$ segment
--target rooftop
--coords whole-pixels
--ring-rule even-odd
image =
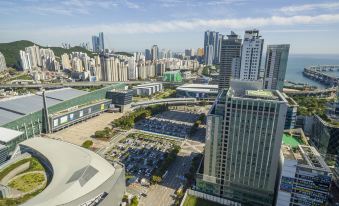
[[[251,98],[255,98],[272,99],[277,99],[279,98],[275,96],[272,91],[268,90],[246,90],[245,95],[246,96]]]
[[[297,160],[298,164],[298,165],[310,168],[311,169],[316,169],[324,171],[330,172],[330,170],[325,162],[321,156],[315,148],[311,146],[305,145],[298,145],[298,147],[293,148],[289,145],[282,145],[281,149],[285,159],[293,160]]]
[[[152,86],[161,84],[163,83],[155,82],[153,83],[147,83],[135,86],[133,87],[135,88],[139,88],[142,87],[140,88],[145,87]]]
[[[300,140],[300,138],[299,137],[291,135],[284,133],[286,134],[283,134],[282,144],[287,145],[288,145],[293,148],[299,147],[297,146],[304,143]]]
[[[42,93],[38,93],[36,94],[32,94],[14,97],[2,100],[0,100],[0,125],[3,125],[7,123],[11,122],[28,114],[36,112],[43,108],[43,102]],[[88,93],[89,92],[74,89],[70,88],[63,88],[61,89],[46,91],[46,102],[48,106],[52,106],[64,101],[74,98]]]
[[[104,159],[97,154],[87,149],[62,141],[38,137],[32,138],[20,143],[20,146],[27,147],[39,152],[41,154],[49,161],[53,168],[53,176],[51,181],[47,187],[38,195],[23,204],[23,206],[35,206],[58,205],[63,205],[71,202],[83,196],[96,189],[114,175],[116,169]]]
[[[23,134],[23,132],[19,131],[6,128],[0,127],[0,141],[5,143],[9,142],[14,139]]]
[[[177,87],[177,90],[189,91],[196,92],[207,92],[218,93],[218,85],[214,85],[198,84],[187,84]]]

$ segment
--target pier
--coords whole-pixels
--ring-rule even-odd
[[[307,68],[304,68],[303,75],[313,80],[321,83],[322,84],[327,85],[332,87],[334,86],[338,86],[339,84],[339,78],[335,76],[328,74],[324,73],[326,72],[339,71],[339,65],[318,65],[314,66],[311,66]]]

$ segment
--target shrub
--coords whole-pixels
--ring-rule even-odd
[[[89,149],[93,144],[93,141],[89,140],[86,140],[82,145],[82,147]]]

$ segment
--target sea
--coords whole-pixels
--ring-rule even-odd
[[[319,88],[325,88],[326,86],[305,77],[302,73],[305,67],[307,67],[313,65],[325,65],[323,64],[332,65],[339,65],[339,54],[335,55],[313,54],[290,54],[289,56],[286,74],[285,76],[285,80],[291,81],[296,83],[300,83],[307,84],[311,86],[315,86]],[[339,72],[337,71],[333,71],[335,72],[330,72],[327,74],[333,74],[333,76],[335,76],[339,77]]]

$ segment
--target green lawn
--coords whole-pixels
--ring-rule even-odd
[[[299,147],[297,146],[304,143],[297,137],[292,136],[287,134],[284,134],[283,137],[283,144],[288,145],[290,145],[292,148]]]
[[[186,198],[183,206],[222,206],[222,205],[217,203],[205,200],[189,195],[188,194]]]
[[[28,173],[30,174],[25,174],[12,180],[8,185],[9,186],[12,188],[16,189],[23,192],[28,192],[33,190],[43,184],[45,177],[43,174],[39,173]]]

